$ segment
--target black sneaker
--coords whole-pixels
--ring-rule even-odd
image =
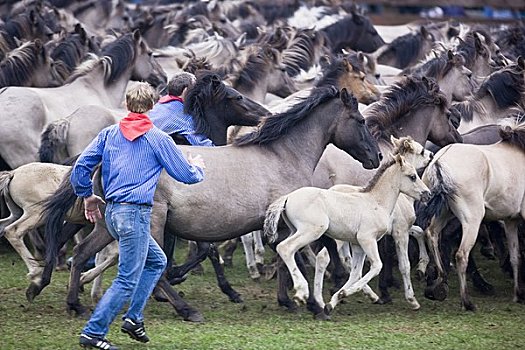
[[[80,337],[79,343],[82,347],[87,348],[91,348],[107,350],[119,350],[119,348],[111,344],[108,340],[103,338],[91,337],[85,334],[81,334]]]
[[[131,338],[140,342],[145,343],[149,341],[149,337],[146,334],[143,322],[137,322],[132,320],[128,318],[125,318],[123,323],[121,327],[121,331],[128,334]]]

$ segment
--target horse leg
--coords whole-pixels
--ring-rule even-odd
[[[404,287],[405,294],[405,298],[413,310],[417,310],[421,307],[415,296],[412,285],[410,275],[410,263],[408,253],[409,239],[409,235],[405,227],[404,231],[394,223],[394,225],[392,233],[392,237],[395,243],[398,260],[398,265],[402,276]]]
[[[263,231],[259,230],[253,232],[254,244],[255,261],[260,271],[260,272],[264,265],[265,261],[265,249],[264,244],[262,238],[262,232]]]
[[[323,288],[324,278],[328,264],[330,263],[330,256],[326,247],[323,247],[319,252],[316,257],[314,284],[313,292],[314,294],[314,299],[318,305],[324,309],[325,304],[323,298],[322,291],[323,293]]]
[[[85,272],[81,273],[80,282],[80,286],[93,281],[101,274],[110,267],[114,265],[118,262],[118,246],[117,241],[113,241],[96,254],[95,263],[95,267]]]
[[[293,282],[295,291],[294,300],[298,303],[306,303],[309,296],[309,289],[307,280],[300,271],[295,260],[295,255],[299,249],[316,240],[325,232],[328,227],[328,219],[326,219],[324,223],[315,225],[308,225],[308,229],[297,228],[297,231],[292,235],[288,237],[277,245],[276,249],[286,265],[291,275]]]
[[[292,283],[290,274],[286,266],[280,256],[277,256],[277,279],[278,283],[277,298],[279,305],[285,307],[289,311],[294,313],[297,309],[297,305],[289,298],[288,293],[288,288]]]
[[[28,277],[30,278],[31,284],[39,284],[41,280],[41,275],[44,265],[44,261],[38,261],[29,250],[24,242],[24,236],[34,227],[38,224],[39,214],[24,212],[24,214],[16,221],[5,228],[5,237],[20,256],[28,269]]]
[[[38,296],[46,286],[50,283],[52,274],[55,267],[55,259],[51,259],[54,261],[50,261],[46,258],[45,265],[41,277],[41,281],[37,284],[32,282],[26,291],[26,297],[28,301],[32,302],[36,296]],[[85,225],[66,223],[62,231],[62,235],[58,241],[58,247],[62,246],[81,229]]]
[[[235,239],[228,240],[221,244],[221,248],[225,249],[224,250],[223,256],[224,264],[227,267],[232,267],[233,265],[232,260],[233,262],[233,254],[237,247],[237,244],[239,239],[237,238],[233,238]]]
[[[228,296],[230,301],[236,303],[242,303],[243,301],[239,293],[232,288],[229,282],[226,278],[224,273],[224,269],[220,261],[220,256],[216,246],[210,243],[208,251],[208,257],[211,261],[213,267],[216,274],[218,284],[222,292]]]
[[[509,251],[510,260],[512,267],[513,271],[514,287],[514,292],[513,301],[522,303],[525,302],[525,296],[524,292],[520,287],[520,276],[519,272],[520,260],[519,246],[518,231],[519,220],[505,220],[507,243]]]
[[[481,245],[480,249],[480,253],[488,259],[493,260],[495,259],[495,250],[491,240],[487,225],[483,222],[480,227],[478,235],[479,235],[479,242]]]
[[[389,248],[390,241],[389,243],[390,237],[386,235],[378,242],[378,249],[384,268],[380,271],[378,279],[378,287],[381,295],[379,303],[382,304],[391,303],[392,301],[388,288],[394,285],[393,280],[393,266],[394,262],[393,251]]]
[[[476,306],[471,301],[468,293],[466,277],[466,270],[470,253],[476,241],[481,221],[484,216],[484,209],[482,205],[483,201],[482,198],[481,199],[474,198],[470,200],[477,200],[479,201],[470,202],[470,206],[462,201],[455,202],[456,208],[469,208],[468,213],[461,211],[458,216],[462,226],[462,236],[460,245],[456,254],[456,268],[459,278],[461,301],[464,308],[468,311],[476,311]],[[471,203],[481,203],[481,206],[476,207]]]
[[[251,232],[241,236],[241,241],[243,245],[245,255],[246,265],[251,279],[257,281],[260,279],[260,273],[257,266],[254,248],[254,232]]]
[[[197,247],[196,252],[192,260],[187,261],[183,264],[178,266],[173,266],[168,269],[166,276],[172,285],[181,283],[186,279],[189,272],[203,261],[205,260],[208,255],[211,243],[207,242],[195,242]]]
[[[73,258],[71,267],[68,292],[67,297],[67,309],[69,313],[75,312],[76,316],[81,316],[85,315],[86,311],[85,307],[81,304],[79,299],[80,281],[81,273],[87,260],[98,252],[114,240],[105,227],[98,222],[92,232],[81,241],[73,250]]]
[[[345,283],[349,276],[345,268],[342,263],[337,247],[336,241],[331,238],[327,236],[323,235],[320,239],[321,243],[326,247],[330,256],[330,260],[332,263],[334,268],[331,276],[333,281],[335,290],[334,291],[339,289]]]
[[[477,267],[474,256],[470,253],[467,268],[467,273],[472,280],[474,286],[477,290],[486,295],[494,295],[495,293],[494,287],[489,283],[485,279]]]
[[[423,280],[426,271],[430,260],[427,249],[425,241],[424,231],[418,226],[413,225],[409,230],[409,234],[414,237],[418,245],[419,255],[419,260],[417,265],[416,274],[416,278],[419,280]]]
[[[181,296],[173,289],[167,279],[163,275],[157,283],[157,287],[163,292],[165,296],[176,311],[178,315],[182,316],[185,321],[196,322],[203,322],[204,319],[201,313],[197,310],[193,308],[183,300]]]
[[[329,303],[325,305],[325,313],[330,314],[343,298],[349,294],[344,293],[359,280],[361,279],[362,273],[363,268],[366,257],[366,255],[361,246],[357,245],[352,245],[352,267],[349,278],[347,281],[337,292],[333,294]]]
[[[487,223],[487,225],[491,241],[493,242],[496,254],[499,260],[499,264],[502,271],[512,277],[512,269],[510,265],[510,261],[507,247],[503,238],[506,236],[504,224],[500,221],[494,221]]]
[[[204,260],[201,260],[195,257],[198,255],[199,250],[198,246],[199,244],[198,242],[189,240],[188,243],[188,252],[186,260],[194,261],[195,262],[191,270],[193,271],[190,271],[194,274],[202,275],[204,272],[203,265],[202,267],[201,262]]]
[[[434,218],[425,232],[425,234],[433,261],[437,270],[437,276],[431,276],[430,269],[427,270],[427,287],[425,290],[425,297],[434,300],[444,300],[447,296],[448,292],[447,277],[444,270],[439,249],[440,234],[446,225],[450,214],[448,213],[443,213],[439,216]]]

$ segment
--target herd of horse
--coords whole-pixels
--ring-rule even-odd
[[[462,306],[467,310],[476,310],[467,290],[467,274],[471,274],[475,286],[489,292],[492,287],[478,271],[471,251],[478,240],[488,252],[495,246],[501,263],[510,265],[514,282],[514,301],[525,302],[522,280],[523,233],[525,214],[525,183],[520,176],[525,170],[525,79],[525,27],[520,25],[486,26],[445,22],[393,27],[375,26],[359,8],[337,1],[188,2],[162,5],[86,0],[83,7],[76,2],[35,0],[2,4],[5,15],[0,24],[0,231],[26,264],[30,283],[25,295],[31,302],[49,285],[61,251],[69,241],[75,241],[67,298],[67,309],[80,315],[87,312],[78,295],[82,285],[96,279],[91,296],[99,298],[101,273],[118,260],[118,249],[103,220],[91,225],[68,180],[72,163],[98,132],[126,115],[121,102],[130,81],[147,81],[162,95],[169,76],[180,71],[195,73],[198,79],[184,102],[184,111],[193,117],[197,132],[207,135],[217,147],[194,147],[172,134],[182,151],[201,154],[206,163],[205,181],[188,187],[163,174],[155,192],[150,232],[167,254],[170,262],[154,293],[156,299],[167,300],[186,321],[202,321],[204,316],[181,297],[172,286],[183,281],[195,266],[210,257],[221,289],[233,303],[243,300],[226,279],[217,243],[243,241],[251,278],[260,278],[265,246],[275,250],[278,304],[292,310],[305,303],[317,319],[326,319],[343,297],[362,291],[375,303],[389,303],[394,262],[397,258],[406,299],[412,309],[420,309],[411,281],[411,268],[416,258],[417,276],[427,279],[426,297],[441,300],[447,297],[451,253],[457,246],[455,268],[459,277]],[[183,265],[173,266],[172,259],[177,238],[196,242],[197,252]],[[323,287],[329,268],[335,292],[325,304]],[[96,194],[103,195],[99,169],[93,173]],[[87,260],[97,254],[94,269],[83,272]],[[308,285],[308,263],[314,267],[313,288]],[[379,275],[379,296],[368,284]],[[295,293],[292,299],[288,294],[292,283]]]

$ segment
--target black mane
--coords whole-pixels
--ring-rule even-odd
[[[315,88],[307,99],[295,105],[287,111],[282,113],[270,116],[265,119],[259,127],[257,131],[242,136],[234,140],[234,145],[239,146],[254,144],[267,144],[277,139],[288,132],[290,128],[294,126],[299,122],[307,117],[314,108],[327,101],[339,95],[338,91],[334,86]]]

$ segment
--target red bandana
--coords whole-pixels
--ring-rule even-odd
[[[119,125],[120,129],[124,136],[127,140],[132,141],[140,136],[144,134],[152,128],[153,124],[147,115],[143,114],[136,113],[130,112],[127,116],[120,121]]]
[[[164,96],[159,99],[159,103],[161,103],[161,104],[173,101],[179,101],[182,103],[184,103],[183,99],[180,97],[171,95],[167,95],[165,96]]]

